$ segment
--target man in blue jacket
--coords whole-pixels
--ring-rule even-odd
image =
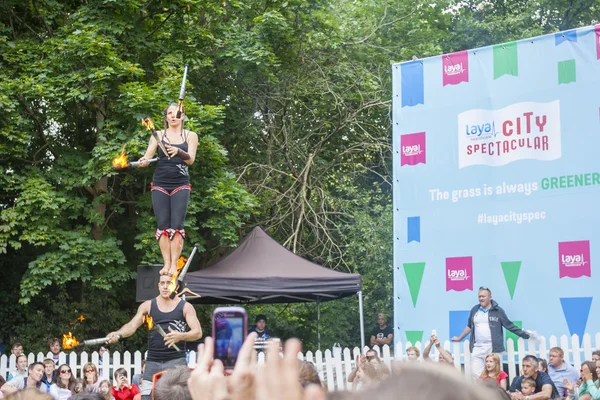
[[[526,332],[522,330],[508,319],[504,310],[493,300],[491,290],[485,287],[480,287],[478,293],[479,303],[472,308],[469,316],[467,325],[460,336],[451,338],[451,340],[457,342],[461,341],[470,333],[472,333],[470,341],[471,363],[471,372],[474,378],[478,379],[485,367],[485,359],[488,354],[495,353],[501,353],[505,351],[503,329],[504,328],[523,338],[527,339],[531,336]]]

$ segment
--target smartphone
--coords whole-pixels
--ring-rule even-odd
[[[239,351],[247,335],[247,314],[245,309],[241,307],[218,307],[213,311],[212,326],[212,337],[214,341],[214,358],[221,360],[226,369],[233,369],[236,363]]]
[[[436,331],[434,328],[432,331],[432,335],[436,335]]]

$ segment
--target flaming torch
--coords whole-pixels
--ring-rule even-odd
[[[62,343],[62,348],[66,350],[70,350],[79,345],[79,340],[78,342],[75,336],[74,337],[70,331],[68,334],[63,334]]]
[[[170,161],[171,157],[164,146],[162,142],[159,140],[158,135],[156,132],[154,123],[152,121],[148,116],[144,116],[142,119],[142,124],[146,127],[147,131],[151,131],[151,133],[160,148]]]
[[[182,256],[178,261],[178,272],[173,278],[172,293],[171,291],[170,298],[173,299],[176,295],[177,291],[181,288],[184,279],[193,258],[198,249],[198,245],[195,244],[189,257],[186,259]],[[180,268],[180,261],[184,260],[185,264]]]
[[[115,158],[112,162],[114,170],[115,169],[124,169],[130,167],[138,167],[142,163],[138,162],[128,162],[127,160],[127,156],[125,152],[125,145],[123,145],[121,154]],[[149,162],[150,163],[158,161],[158,158],[154,158],[147,161]]]
[[[178,101],[178,110],[176,116],[178,119],[181,118],[181,114],[183,113],[183,105],[186,87],[186,83],[188,68],[188,64],[185,64],[184,72],[181,85],[180,90]]]
[[[147,314],[144,314],[143,319],[144,323],[148,329],[148,330],[152,330],[153,328],[164,338],[166,338],[166,333],[160,325],[154,325],[153,320],[151,316]],[[180,350],[176,344],[174,344],[170,347],[173,347],[176,351],[180,351]]]

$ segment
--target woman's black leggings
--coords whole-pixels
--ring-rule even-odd
[[[153,207],[157,222],[156,240],[159,240],[162,235],[167,235],[171,241],[177,231],[184,239],[185,237],[184,222],[188,206],[190,199],[191,185],[187,185],[181,186],[170,191],[158,186],[152,185],[151,190]]]

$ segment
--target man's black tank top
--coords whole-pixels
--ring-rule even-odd
[[[157,298],[151,299],[150,315],[155,326],[160,325],[167,334],[170,328],[175,331],[186,332],[188,328],[183,311],[186,300],[181,300],[177,305],[174,310],[166,313],[160,311],[157,305]],[[154,328],[149,331],[148,340],[148,348],[147,361],[166,361],[186,357],[185,346],[185,342],[176,343],[180,351],[167,347],[164,342],[164,339],[157,330]]]
[[[152,184],[163,188],[168,191],[174,190],[180,186],[189,185],[190,181],[189,177],[188,166],[179,156],[172,157],[170,161],[160,147],[158,147],[158,155],[159,159],[153,177]],[[187,131],[184,131],[184,143],[174,144],[170,144],[164,140],[164,132],[161,140],[164,145],[169,144],[174,147],[178,147],[184,151],[188,152],[187,135]]]

